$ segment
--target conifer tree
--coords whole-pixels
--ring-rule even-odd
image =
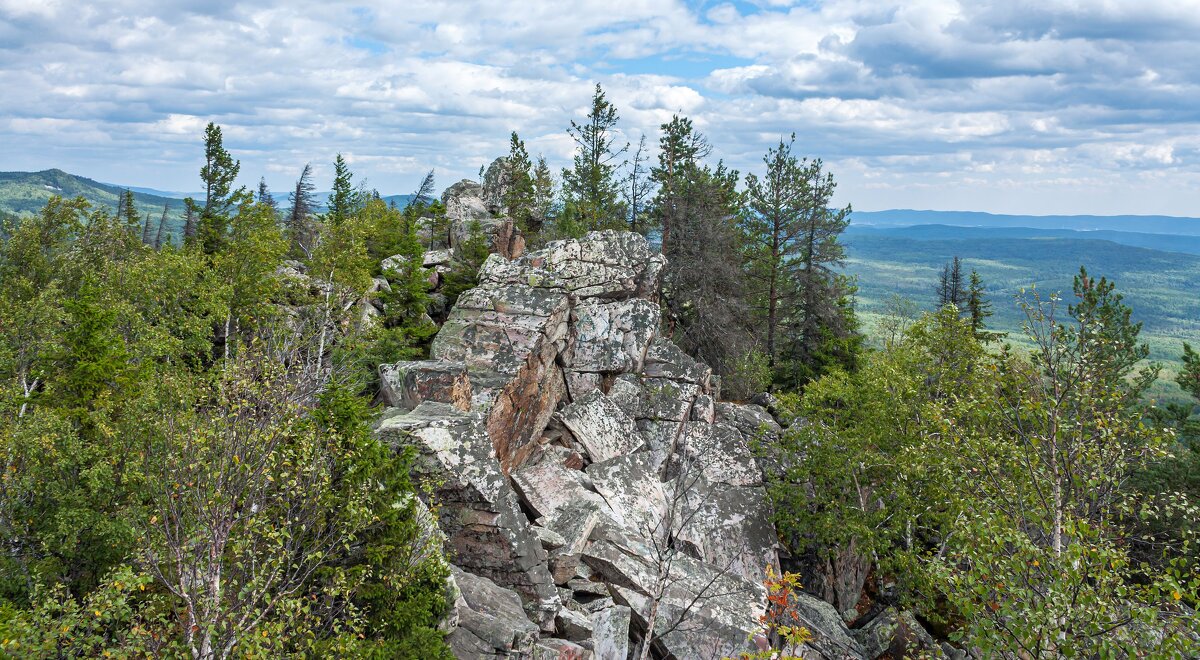
[[[661,231],[661,241],[663,253],[668,253],[675,230],[675,225],[682,221],[681,215],[686,205],[682,195],[682,185],[687,176],[687,172],[710,153],[711,148],[704,136],[693,129],[692,120],[677,115],[661,127],[659,162],[650,172],[651,179],[659,188],[653,204],[653,212]]]
[[[340,152],[335,158],[335,174],[331,193],[329,199],[329,208],[327,216],[330,222],[336,225],[343,223],[354,211],[357,205],[356,194],[351,182],[353,175]]]
[[[532,175],[532,202],[529,223],[529,228],[532,235],[540,233],[546,222],[550,221],[554,216],[557,193],[555,180],[544,156],[539,156]]]
[[[165,231],[169,207],[169,203],[164,203],[163,211],[160,217],[153,241],[153,247],[160,250],[166,237]]]
[[[298,256],[306,254],[311,250],[309,220],[315,208],[315,202],[313,198],[315,187],[311,180],[312,172],[311,164],[306,163],[289,197],[291,207],[288,213],[287,228],[293,255]]]
[[[567,203],[587,230],[609,228],[624,224],[624,213],[620,199],[620,186],[615,174],[619,165],[618,158],[628,150],[628,143],[618,147],[615,130],[619,117],[616,109],[607,99],[601,86],[597,83],[589,112],[583,123],[572,122],[568,131],[576,145],[573,167],[563,171],[563,188]]]
[[[240,162],[233,159],[223,146],[223,138],[221,128],[210,121],[205,130],[205,164],[201,170],[201,178],[205,185],[206,198],[199,216],[198,232],[203,250],[208,254],[216,253],[224,243],[227,237],[230,213],[246,194],[244,189],[233,190],[233,186],[240,170]]]
[[[524,144],[514,130],[510,139],[510,149],[504,168],[506,181],[503,190],[503,207],[506,214],[524,231],[530,231],[534,191],[533,180],[531,172],[532,166]]]
[[[650,195],[653,186],[649,175],[649,171],[646,165],[649,161],[646,144],[646,137],[644,132],[639,139],[638,146],[632,159],[628,162],[629,172],[626,178],[624,193],[629,226],[629,230],[636,233],[646,233],[647,229],[645,216]]]
[[[278,204],[273,195],[270,191],[264,177],[259,182],[256,194],[256,202],[268,206],[274,213],[278,214]]]
[[[986,343],[1003,337],[1004,333],[990,332],[986,330],[986,319],[993,315],[992,304],[986,295],[986,288],[981,277],[976,270],[972,269],[969,278],[969,283],[966,294],[966,310],[969,314],[971,327],[977,339],[981,342]]]
[[[953,304],[961,311],[965,311],[968,295],[962,274],[962,268],[961,259],[955,255],[951,261],[944,265],[939,277],[937,288],[938,308]]]

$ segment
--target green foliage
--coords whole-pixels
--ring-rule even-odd
[[[588,114],[582,123],[572,122],[568,131],[577,146],[572,168],[563,170],[563,192],[567,204],[573,208],[579,222],[587,231],[623,227],[624,213],[616,171],[620,164],[616,161],[628,148],[628,144],[617,148],[615,131],[619,116],[616,109],[607,99],[602,87],[597,83]]]
[[[447,298],[447,305],[452,306],[460,294],[477,286],[480,267],[490,254],[487,236],[483,232],[479,221],[472,221],[466,238],[456,251],[454,260],[451,265],[451,269],[445,276],[442,292]]]
[[[170,613],[161,594],[156,592],[153,578],[128,566],[121,566],[108,574],[98,587],[80,600],[59,586],[37,590],[31,609],[18,609],[0,604],[0,656],[17,658],[109,657],[118,658],[159,657],[182,654],[184,649],[163,635],[169,629]]]
[[[1165,523],[1196,514],[1177,492],[1178,476],[1143,478],[1139,489],[1129,482],[1165,456],[1166,437],[1150,425],[1139,401],[1155,371],[1135,369],[1148,350],[1138,340],[1139,327],[1109,281],[1092,279],[1082,270],[1075,283],[1075,301],[1062,319],[1057,298],[1031,297],[1026,303],[1028,341],[1037,348],[1027,359],[1009,350],[987,354],[971,322],[950,306],[915,323],[884,351],[868,354],[857,373],[834,372],[811,383],[800,398],[784,398],[784,405],[796,419],[776,446],[765,448],[785,469],[769,484],[781,534],[793,552],[835,552],[848,546],[877,559],[876,570],[896,582],[899,597],[921,607],[924,616],[951,626],[964,644],[990,655],[1113,657],[1123,655],[1187,656],[1195,653],[1196,623],[1180,605],[1194,600],[1200,576],[1185,554],[1195,539],[1190,532],[1166,539]]]
[[[530,224],[534,210],[534,180],[531,172],[532,164],[523,142],[514,130],[510,139],[510,150],[505,162],[505,182],[502,203],[505,214],[515,222],[524,231],[531,230]]]
[[[205,163],[200,174],[205,187],[206,198],[199,214],[197,233],[203,251],[207,254],[216,253],[224,244],[231,212],[234,207],[249,200],[249,193],[243,188],[234,191],[233,186],[240,170],[240,162],[233,159],[223,145],[223,135],[220,127],[211,122],[206,126],[204,143]]]
[[[448,657],[437,625],[446,610],[445,569],[438,540],[425,532],[405,457],[396,457],[371,434],[363,374],[387,359],[419,356],[433,328],[424,315],[427,282],[412,218],[376,199],[355,207],[339,222],[325,224],[302,265],[283,268],[289,245],[273,208],[230,189],[237,167],[220,146],[220,130],[210,125],[204,174],[213,191],[199,215],[205,240],[156,250],[143,244],[145,228],[124,218],[90,210],[86,201],[52,198],[39,216],[6,223],[0,237],[0,493],[0,655],[7,657],[296,655]],[[391,271],[385,319],[376,327],[359,318],[356,302],[370,286],[383,252],[407,256],[402,269]]]
[[[329,199],[329,208],[326,217],[327,222],[337,225],[346,221],[362,204],[362,196],[357,193],[351,183],[353,175],[340,152],[335,158],[335,171],[332,189]]]

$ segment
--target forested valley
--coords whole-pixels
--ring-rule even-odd
[[[712,657],[939,657],[1194,657],[1200,653],[1200,507],[1200,354],[1186,344],[1175,379],[1189,401],[1160,403],[1147,394],[1162,376],[1119,289],[1095,264],[1079,264],[1072,291],[1027,290],[1019,302],[1023,337],[988,326],[995,306],[980,275],[953,258],[928,285],[938,304],[928,309],[897,297],[867,331],[854,312],[858,282],[845,274],[844,234],[854,209],[834,206],[835,176],[791,136],[769,145],[755,172],[732,171],[690,119],[678,115],[662,125],[656,142],[625,143],[617,110],[597,84],[588,115],[569,121],[575,160],[558,173],[513,131],[508,153],[438,197],[432,171],[405,206],[383,200],[337,155],[329,200],[318,200],[308,164],[282,206],[264,182],[250,188],[215,123],[195,137],[204,197],[184,200],[180,225],[140,211],[129,192],[114,209],[54,196],[36,216],[4,218],[0,245],[0,657],[22,658],[126,657],[463,657],[452,638],[460,621],[453,553],[435,521],[449,518],[444,484],[426,478],[429,456],[377,434],[395,406],[388,366],[428,361],[439,329],[462,327],[453,310],[478,303],[480,285],[548,287],[503,269],[523,253],[551,255],[571,242],[629,231],[655,250],[662,276],[636,293],[662,308],[649,331],[711,368],[714,385],[694,397],[748,404],[765,422],[745,432],[775,537],[761,593],[736,596],[762,605],[747,650],[745,634]],[[633,599],[621,657],[688,657],[673,644],[710,594],[671,610],[666,572],[706,553],[683,519],[661,536],[658,585]],[[610,394],[633,369],[606,367],[565,385]],[[550,613],[539,634],[611,658],[567,634],[576,615]],[[873,651],[863,631],[889,615],[901,630]],[[798,613],[802,592],[832,608],[833,623]],[[672,445],[662,466],[663,483],[687,480],[688,464],[672,462]],[[522,516],[545,521],[536,501],[518,481]],[[539,537],[553,559],[570,546],[558,535]],[[846,645],[818,645],[829,626],[846,630]],[[464,191],[477,189],[484,208],[464,216]],[[515,584],[530,619],[540,606]],[[492,301],[493,326],[512,310]],[[706,479],[721,480],[721,464],[705,464]]]

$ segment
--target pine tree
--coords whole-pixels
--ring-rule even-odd
[[[806,193],[796,239],[800,246],[795,266],[796,308],[788,322],[790,328],[787,345],[779,348],[783,363],[776,373],[777,382],[787,387],[798,387],[833,368],[854,370],[862,340],[853,309],[854,282],[836,270],[844,263],[844,249],[838,238],[848,226],[851,206],[835,209],[830,206],[836,187],[832,174],[825,172],[821,159],[813,159],[803,167]]]
[[[576,144],[573,168],[563,170],[563,187],[566,200],[586,229],[591,230],[616,227],[624,224],[624,213],[620,199],[620,185],[616,179],[617,159],[628,150],[629,144],[617,148],[614,132],[619,116],[616,109],[606,98],[601,86],[597,83],[589,112],[583,123],[572,122],[568,132]]]
[[[746,235],[748,263],[751,279],[757,282],[755,294],[760,313],[765,312],[766,352],[769,367],[775,368],[778,349],[778,334],[784,321],[794,315],[799,293],[797,278],[806,246],[801,239],[807,237],[805,221],[808,215],[807,205],[811,194],[810,181],[801,162],[792,153],[795,135],[786,143],[781,139],[777,147],[770,149],[763,159],[767,171],[761,179],[752,173],[746,177],[746,207],[743,216],[743,229]]]
[[[719,164],[714,168],[701,164],[699,156],[707,151],[707,141],[686,118],[676,117],[662,129],[673,137],[673,143],[700,147],[687,150],[665,150],[655,173],[660,186],[653,203],[655,211],[674,232],[674,239],[663,244],[663,253],[667,260],[663,286],[664,306],[673,339],[686,351],[704,361],[723,375],[728,375],[749,351],[752,341],[743,284],[744,278],[740,256],[741,249],[736,222],[740,200],[736,188],[739,175]]]
[[[676,115],[667,123],[661,126],[659,162],[650,172],[651,179],[659,188],[653,204],[653,214],[661,231],[661,244],[664,255],[668,252],[675,230],[675,225],[682,221],[681,214],[686,205],[681,193],[682,184],[686,179],[688,171],[709,155],[711,148],[704,136],[694,130],[690,119]]]

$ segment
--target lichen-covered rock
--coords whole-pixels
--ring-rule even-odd
[[[531,656],[532,660],[589,660],[593,657],[590,651],[575,643],[564,639],[552,638],[546,638],[536,643]]]
[[[799,623],[807,627],[814,638],[807,644],[820,652],[826,658],[836,659],[847,658],[857,660],[867,656],[859,641],[853,637],[836,609],[828,603],[803,592],[798,592],[793,595],[793,607],[800,617]]]
[[[762,473],[743,435],[734,426],[724,423],[710,424],[699,422],[687,423],[676,450],[681,459],[690,461],[701,469],[709,482],[737,486],[754,486],[763,484]]]
[[[553,617],[561,605],[546,563],[547,556],[521,509],[518,499],[500,468],[480,417],[460,412],[447,404],[425,402],[408,414],[389,417],[380,424],[376,432],[380,439],[394,447],[414,446],[418,454],[414,470],[418,478],[433,483],[440,527],[447,537],[454,563],[465,570],[516,590],[524,596],[531,615],[542,626],[552,625]]]
[[[626,373],[640,370],[648,348],[659,327],[661,311],[658,305],[643,299],[636,299],[608,302],[590,298],[575,305],[572,311],[572,338],[568,352],[570,369],[579,372],[595,372]]]
[[[462,411],[469,411],[472,392],[465,365],[460,362],[434,361],[416,361],[379,365],[380,397],[386,405],[412,410],[424,401],[446,403]]]
[[[629,631],[632,611],[627,606],[612,606],[592,613],[590,618],[593,629],[592,637],[594,657],[598,660],[626,660],[630,654]]]
[[[636,424],[619,406],[597,390],[591,392],[565,407],[558,415],[564,426],[570,430],[574,438],[586,448],[590,459],[594,462],[600,462],[634,452],[642,445],[643,441]]]
[[[661,528],[663,520],[667,513],[667,498],[663,486],[651,464],[649,454],[643,452],[617,456],[604,461],[591,464],[585,470],[597,490],[610,507],[617,522],[629,530],[645,535]]]
[[[722,567],[752,583],[760,584],[766,579],[768,568],[779,574],[777,540],[765,489],[761,487],[734,487],[724,483],[708,481],[702,474],[682,496],[686,510],[690,515],[687,525],[677,533],[679,538],[696,548],[701,559],[712,565]]]
[[[664,337],[652,341],[647,353],[643,373],[648,378],[662,378],[691,383],[699,386],[706,393],[709,389],[712,370],[708,366],[695,360],[682,351],[677,345]]]
[[[590,480],[584,472],[569,468],[550,457],[532,465],[526,465],[512,473],[513,484],[524,502],[538,518],[551,516],[562,506],[589,501],[604,505],[604,499],[590,488]]]
[[[458,627],[448,635],[447,641],[458,658],[502,657],[531,652],[539,634],[539,627],[526,618],[519,596],[513,591],[499,586],[491,580],[451,566],[451,575],[458,587],[460,595],[455,605]]]
[[[506,472],[523,463],[532,449],[529,444],[545,427],[558,402],[565,396],[565,385],[561,370],[555,360],[567,335],[569,312],[568,297],[562,289],[516,284],[489,283],[463,293],[431,346],[431,355],[438,360],[463,362],[471,373],[473,383],[489,382],[492,387],[476,388],[476,394],[489,402],[487,428],[502,466]]]
[[[552,242],[543,249],[524,255],[522,262],[556,272],[562,279],[568,291],[580,299],[595,297],[615,300],[636,297],[655,301],[665,259],[660,254],[653,253],[644,237],[636,233],[610,231],[592,232],[580,239]]]

